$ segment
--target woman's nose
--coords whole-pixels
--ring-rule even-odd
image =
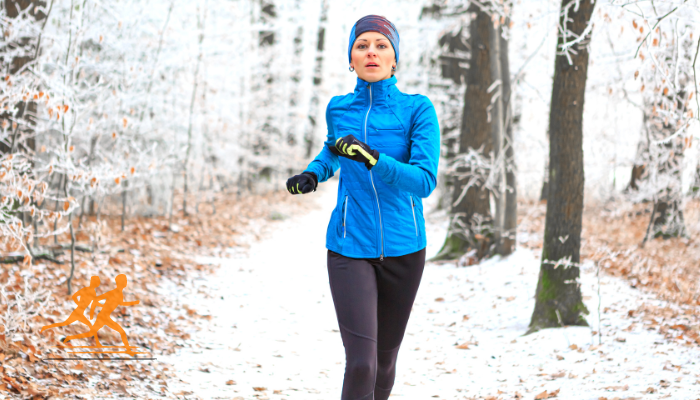
[[[375,45],[370,45],[368,49],[368,56],[376,56],[376,50],[374,46]]]

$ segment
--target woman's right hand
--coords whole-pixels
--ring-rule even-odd
[[[316,190],[317,184],[318,183],[316,175],[312,172],[303,172],[302,174],[296,175],[288,179],[286,183],[287,190],[292,194],[305,194]]]

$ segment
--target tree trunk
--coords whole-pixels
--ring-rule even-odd
[[[686,233],[683,211],[679,200],[665,199],[660,199],[655,201],[649,228],[645,237],[644,242],[646,242],[650,236],[654,238],[659,238],[668,239],[672,237],[681,237]]]
[[[500,54],[502,89],[502,96],[504,108],[504,123],[505,165],[506,169],[505,174],[506,185],[505,194],[505,208],[501,241],[497,252],[503,256],[511,254],[515,249],[516,244],[517,214],[517,193],[516,170],[514,155],[513,124],[513,103],[509,64],[509,44],[507,39],[500,35]],[[506,19],[505,26],[509,25],[509,19]]]
[[[193,79],[194,79],[193,88],[189,112],[188,137],[186,154],[185,159],[183,162],[183,176],[184,180],[183,187],[183,215],[188,216],[187,207],[189,160],[192,144],[192,130],[194,109],[199,78],[199,71],[203,56],[203,49],[202,45],[204,38],[204,21],[206,17],[207,9],[206,1],[201,17],[198,9],[197,20],[197,27],[200,33],[198,38],[199,52]]]
[[[60,196],[62,179],[61,180],[62,175],[59,175],[57,189],[54,211],[58,214],[57,215],[54,220],[53,228],[54,236],[53,234],[55,244],[58,244],[58,237],[55,233],[57,230],[59,206],[59,200]],[[67,179],[66,181],[64,178],[63,182],[64,186],[64,190],[65,190],[66,184]]]
[[[461,26],[457,32],[449,31],[445,32],[438,41],[441,51],[438,59],[440,63],[440,80],[433,85],[443,88],[445,99],[443,103],[444,114],[440,121],[441,129],[441,140],[446,149],[445,154],[441,156],[449,166],[458,152],[461,117],[463,109],[462,101],[467,68],[463,65],[468,63],[469,45],[466,40],[465,30],[466,24],[460,22]],[[449,172],[440,169],[437,189],[439,197],[437,204],[437,210],[450,210],[452,201],[453,175]],[[453,83],[445,83],[449,79]],[[429,82],[429,87],[434,84]]]
[[[540,196],[540,201],[547,201],[549,190],[549,158],[545,159],[544,172],[544,176]],[[548,131],[546,135],[547,142],[549,144],[550,136]]]
[[[641,182],[648,179],[651,174],[656,176],[655,181],[664,183],[661,187],[654,188],[655,195],[651,196],[654,201],[652,216],[643,243],[650,238],[663,238],[680,237],[686,235],[686,230],[681,202],[682,194],[681,173],[684,155],[684,146],[682,138],[676,138],[660,143],[653,143],[652,140],[660,140],[671,137],[677,129],[662,117],[652,111],[644,113],[644,121],[648,137],[640,142],[640,149],[642,165],[634,165],[632,175],[628,188],[638,190]],[[648,111],[663,107],[663,102],[653,103],[644,102]],[[650,174],[646,173],[647,163],[650,167]],[[666,180],[658,179],[661,177],[670,178]],[[680,97],[686,97],[681,92]]]
[[[306,158],[312,157],[315,141],[315,135],[318,118],[319,101],[319,94],[322,82],[326,26],[328,11],[328,0],[321,0],[321,10],[319,18],[319,26],[317,36],[317,40],[316,59],[314,68],[313,85],[313,93],[311,98],[308,118],[309,120],[309,129],[306,133],[305,143],[306,145]]]
[[[643,164],[635,164],[632,168],[630,179],[626,191],[630,191],[634,190],[635,191],[639,189],[638,182],[644,177],[645,168]]]
[[[680,199],[681,174],[679,166],[683,163],[684,152],[683,143],[680,139],[659,143],[653,143],[653,140],[659,140],[669,137],[675,133],[675,128],[651,111],[645,112],[643,117],[645,135],[639,143],[635,163],[632,168],[630,180],[625,190],[629,193],[639,191],[642,182],[648,183],[651,171],[657,170],[656,174],[651,174],[671,177],[664,187],[653,189],[655,194],[639,199],[643,202],[654,200],[653,211],[642,244],[650,238],[661,238],[665,239],[683,236],[686,232],[683,212]],[[657,103],[645,101],[645,109],[650,110],[664,107],[662,102]],[[663,154],[668,154],[667,158],[660,162],[656,161]]]
[[[460,155],[466,155],[470,148],[479,151],[482,157],[487,158],[492,149],[491,129],[487,111],[491,98],[488,89],[492,82],[490,67],[490,48],[489,37],[493,27],[490,16],[475,5],[471,5],[469,13],[475,13],[477,17],[470,21],[470,41],[471,57],[467,74],[464,107],[461,124],[459,150]],[[476,172],[467,167],[459,167],[453,182],[451,221],[446,240],[441,250],[432,260],[456,259],[474,248],[479,259],[486,257],[489,253],[493,237],[493,231],[490,211],[489,192],[484,186],[484,179],[480,178],[466,190],[466,194],[462,197],[462,192]]]
[[[10,147],[0,140],[0,155],[18,152],[33,153],[35,149],[34,129],[36,122],[37,103],[33,101],[21,101],[16,104],[17,112],[7,111],[0,112],[0,120],[5,120],[17,122],[17,126],[14,130]],[[0,61],[0,67],[11,75],[15,75],[36,58],[39,52],[40,40],[34,37],[22,37],[16,42],[6,43],[7,51],[11,52],[18,49],[24,49],[24,53],[20,50],[19,54],[25,53],[24,55],[12,57],[8,66]],[[20,13],[31,7],[29,14],[34,16],[35,21],[45,20],[47,16],[44,12],[38,11],[38,7],[46,7],[46,2],[42,0],[5,0],[4,7],[7,17],[13,19],[19,17]]]
[[[493,191],[495,205],[494,228],[494,243],[498,253],[502,248],[502,236],[505,217],[506,193],[504,141],[505,137],[504,126],[503,96],[500,40],[501,36],[501,26],[492,27],[489,34],[489,41],[490,49],[489,54],[492,82],[489,88],[492,93],[489,114],[494,153],[492,173],[495,177]]]
[[[579,267],[584,187],[583,152],[582,147],[582,122],[589,53],[587,47],[591,35],[576,46],[576,53],[569,53],[571,64],[565,53],[560,51],[561,45],[583,34],[590,20],[594,4],[588,1],[562,0],[560,23],[564,30],[559,32],[555,70],[550,108],[549,132],[550,140],[549,186],[541,267],[536,293],[536,302],[528,333],[545,328],[573,325],[588,326],[584,316],[588,311],[582,300],[579,280],[580,272]]]
[[[75,246],[76,238],[72,219],[73,215],[72,212],[68,214],[68,222],[70,230],[70,260],[71,266],[70,273],[67,279],[67,287],[68,295],[72,295],[72,280],[74,276],[75,268]],[[66,198],[69,198],[70,190],[68,183],[68,175],[65,175],[64,182],[64,194]]]

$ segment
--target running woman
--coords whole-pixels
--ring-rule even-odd
[[[396,86],[397,80],[394,75],[399,59],[399,36],[395,26],[383,16],[369,15],[357,21],[350,34],[348,53],[350,70],[358,75],[355,92],[331,98],[326,111],[327,135],[325,146],[303,172],[288,179],[287,188],[291,194],[303,194],[315,191],[318,183],[328,180],[340,168],[337,202],[327,229],[326,241],[329,281],[341,335],[346,354],[346,364],[341,400],[388,399],[394,384],[397,356],[424,268],[426,240],[422,202],[435,189],[440,148],[439,125],[433,105],[425,95],[405,95]]]

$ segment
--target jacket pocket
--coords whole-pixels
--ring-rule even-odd
[[[346,237],[347,227],[346,223],[347,221],[347,215],[348,199],[348,195],[345,195],[345,199],[343,205],[343,214],[342,221],[343,231],[343,235],[344,239]]]
[[[397,146],[405,147],[409,145],[404,130],[401,128],[394,128],[386,129],[376,128],[371,130],[370,129],[369,139],[372,143],[372,147],[392,149]]]
[[[418,231],[415,213],[415,204],[412,195],[409,195],[409,199],[411,203],[411,208],[413,217],[415,232],[417,238],[418,235]]]

